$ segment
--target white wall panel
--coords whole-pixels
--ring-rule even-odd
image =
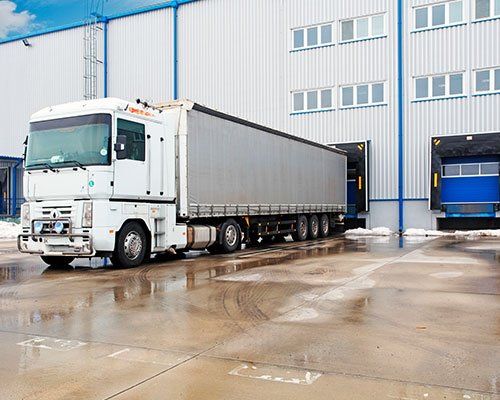
[[[500,131],[500,95],[474,96],[474,69],[496,66],[500,66],[500,26],[500,19],[475,23],[471,17],[474,1],[464,0],[464,25],[434,29],[418,32],[412,32],[414,13],[413,6],[438,3],[436,0],[413,0],[405,13],[409,25],[405,32],[405,51],[404,55],[405,83],[404,164],[405,198],[427,198],[429,194],[429,141],[431,136],[490,131]],[[436,100],[425,102],[412,102],[414,94],[414,77],[419,76],[444,73],[464,70],[464,92],[465,98]]]
[[[172,34],[172,9],[168,8],[112,20],[108,23],[108,97],[116,97],[128,100],[134,100],[138,98],[152,102],[160,102],[172,99],[172,45],[173,41]]]
[[[0,155],[21,156],[23,151],[22,143],[28,131],[28,122],[31,114],[46,106],[83,99],[84,92],[83,29],[77,28],[30,38],[31,47],[25,47],[21,40],[7,43],[0,44],[0,127],[1,131],[0,150]]]
[[[328,143],[370,139],[372,141],[371,198],[393,198],[397,196],[397,189],[396,72],[396,4],[396,0],[354,1],[311,0],[306,2],[297,0],[281,1],[208,0],[189,4],[179,8],[179,38],[180,94],[208,106],[319,142]],[[338,106],[338,85],[361,83],[371,81],[387,81],[386,92],[388,106],[347,110],[338,110],[311,114],[291,115],[291,91],[329,86],[334,86],[335,102]],[[384,38],[291,52],[291,28],[334,21],[334,38],[338,38],[341,19],[381,13],[387,13],[386,28],[388,36]]]

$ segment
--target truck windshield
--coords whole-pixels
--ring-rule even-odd
[[[72,117],[31,123],[25,163],[27,169],[40,169],[97,165],[109,165],[111,161],[111,114],[93,114],[82,116]]]

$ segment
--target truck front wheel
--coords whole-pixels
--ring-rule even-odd
[[[147,242],[144,230],[140,224],[136,222],[128,222],[123,226],[118,235],[114,252],[111,258],[114,267],[129,268],[139,266],[144,260],[147,250]]]
[[[303,241],[307,239],[308,235],[308,221],[306,216],[302,214],[298,216],[296,225],[295,232],[292,233],[292,237],[294,241]]]
[[[61,267],[69,265],[74,259],[74,257],[66,256],[41,256],[42,261],[43,261],[50,266],[55,267]]]

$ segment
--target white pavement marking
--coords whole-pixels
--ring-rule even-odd
[[[322,375],[321,373],[299,370],[287,369],[271,366],[264,366],[258,367],[254,365],[243,364],[228,372],[229,375],[262,380],[274,382],[295,384],[302,385],[311,385]]]
[[[188,359],[190,357],[186,355],[179,357],[177,353],[175,355],[165,352],[156,350],[133,348],[126,348],[108,355],[105,357],[131,362],[149,363],[166,366],[170,367]]]
[[[60,351],[69,351],[83,346],[88,343],[81,342],[77,340],[72,340],[58,339],[46,337],[37,337],[21,342],[17,343],[17,345],[29,347],[41,348],[44,349]]]
[[[435,278],[440,279],[454,278],[459,277],[463,275],[463,272],[457,271],[444,271],[442,272],[438,272],[430,274],[430,276]]]

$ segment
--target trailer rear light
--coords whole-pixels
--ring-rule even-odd
[[[93,212],[92,202],[84,202],[83,205],[82,228],[91,228],[92,226]]]

